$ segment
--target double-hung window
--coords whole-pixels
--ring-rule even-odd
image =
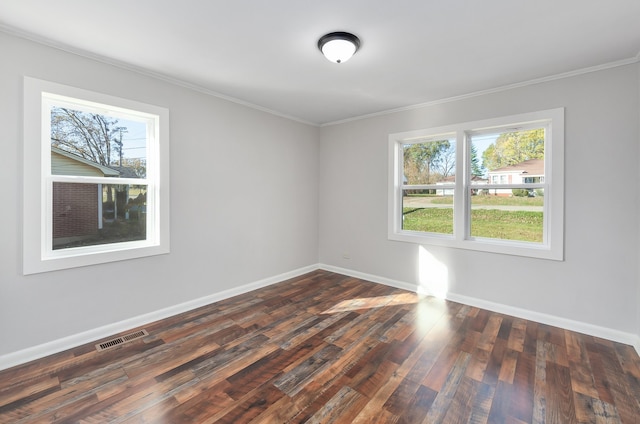
[[[389,138],[389,213],[388,236],[392,240],[559,260],[563,260],[563,213],[564,109],[550,110],[422,130],[391,134]]]
[[[134,258],[169,252],[168,111],[164,108],[25,77],[24,154],[24,232],[23,270],[27,274]]]

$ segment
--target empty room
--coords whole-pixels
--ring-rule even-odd
[[[88,1],[3,0],[0,4],[0,200],[0,423],[640,423],[640,4],[637,0],[585,1],[334,1],[313,3],[290,0],[231,2],[194,0]]]

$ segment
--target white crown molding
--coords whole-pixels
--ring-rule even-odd
[[[640,62],[640,52],[634,57],[595,66],[535,79],[452,97],[391,109],[325,123],[318,123],[312,122],[223,94],[189,82],[144,68],[133,65],[77,48],[0,23],[0,31],[21,38],[25,39],[73,54],[134,72],[224,100],[290,120],[315,127],[331,126],[365,119],[447,103],[528,86],[599,71]]]
[[[0,356],[0,370],[6,369],[70,349],[89,343],[96,342],[102,339],[160,320],[186,312],[235,296],[275,284],[317,270],[318,266],[314,264],[288,272],[243,285],[238,287],[175,305],[118,322],[79,333],[21,350]]]
[[[452,97],[440,99],[423,103],[401,107],[359,116],[322,124],[319,126],[321,127],[337,125],[360,120],[402,112],[414,110],[426,107],[468,99],[480,96],[502,92],[514,89],[548,82],[577,76],[628,65],[640,62],[640,52],[634,57],[630,58],[608,63],[549,76],[525,81],[470,93]]]
[[[294,116],[286,114],[227,95],[203,87],[178,78],[173,77],[141,67],[94,53],[86,50],[80,49],[28,32],[0,23],[0,31],[16,37],[24,39],[72,54],[143,75],[194,91],[208,95],[243,106],[307,125],[317,127],[320,125]]]

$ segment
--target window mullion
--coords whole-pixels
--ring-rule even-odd
[[[468,198],[466,191],[468,170],[467,159],[467,142],[464,130],[458,130],[456,133],[456,173],[454,197],[454,236],[456,240],[461,241],[467,238],[468,230]]]

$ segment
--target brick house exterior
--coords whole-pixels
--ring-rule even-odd
[[[62,242],[63,243],[67,240],[82,237],[94,236],[98,234],[99,224],[99,202],[98,185],[92,184],[81,184],[57,182],[53,184],[53,215],[52,219],[54,244]]]
[[[102,227],[102,209],[101,184],[92,184],[56,182],[53,184],[52,203],[52,236],[54,249],[68,243],[94,237]],[[53,175],[62,175],[112,177],[118,176],[119,172],[60,149],[52,146],[51,151],[51,171]]]

